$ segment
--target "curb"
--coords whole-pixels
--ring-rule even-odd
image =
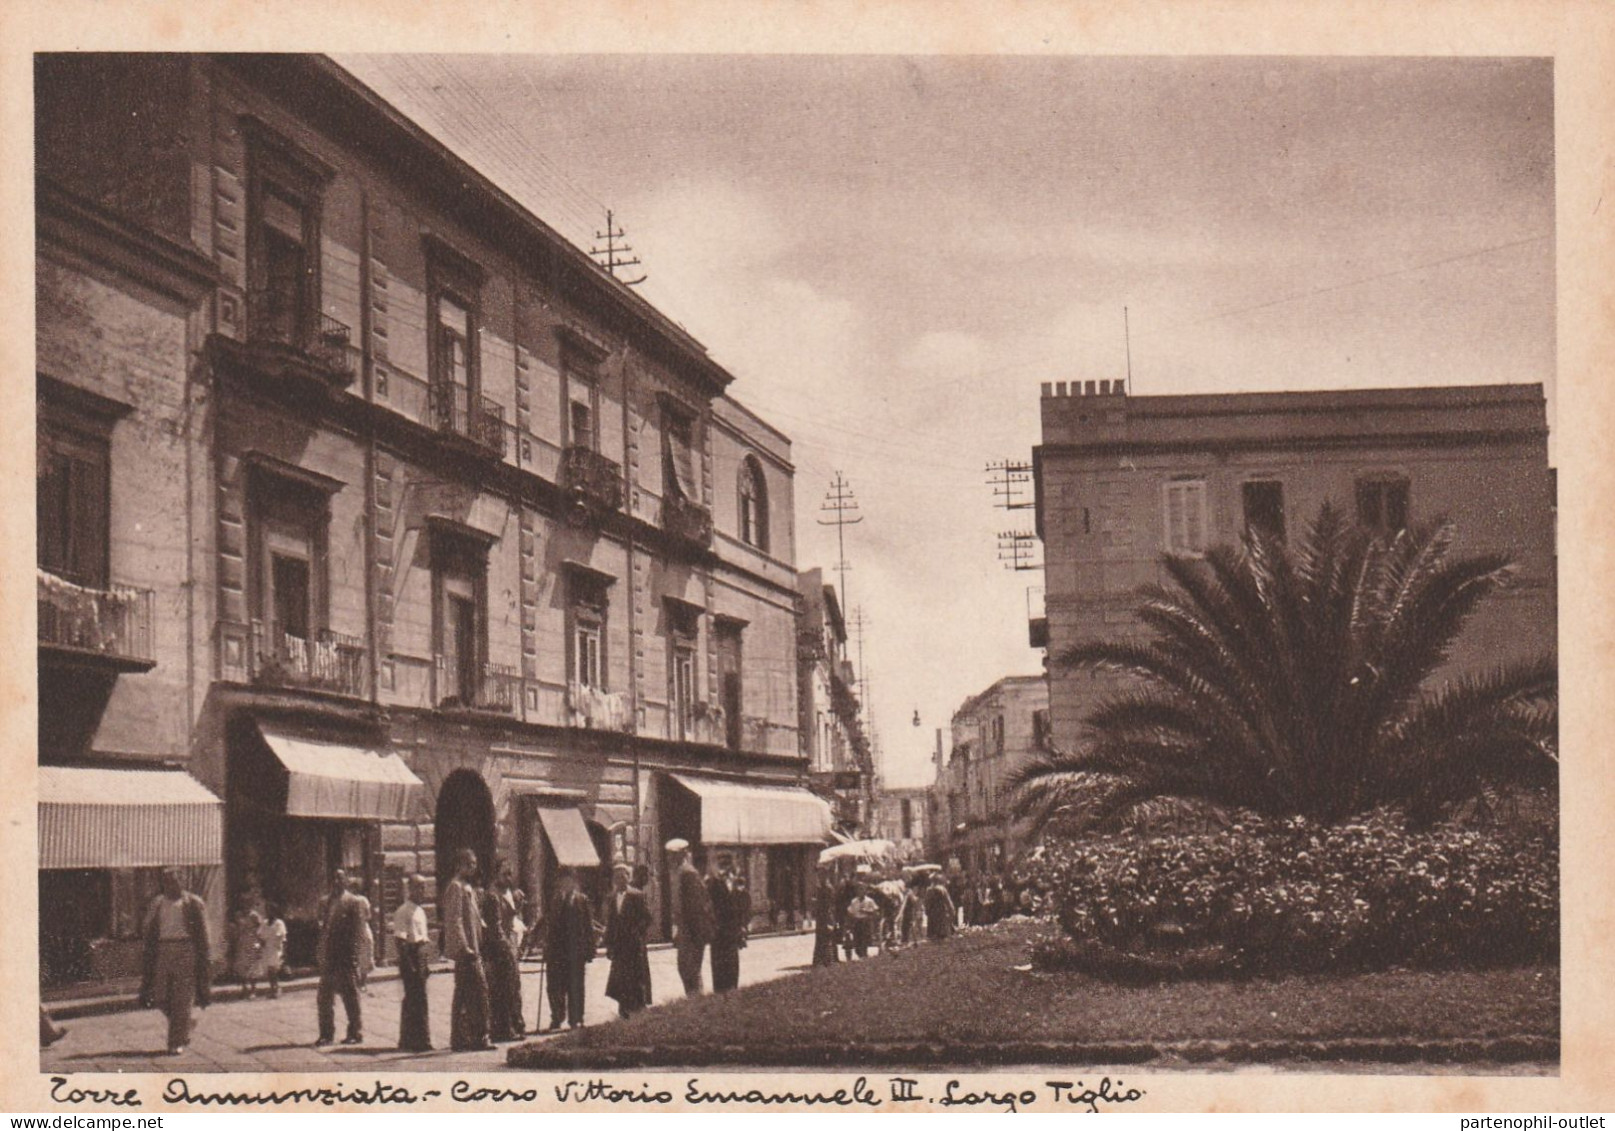
[[[973,1044],[923,1042],[858,1045],[741,1046],[708,1045],[602,1048],[559,1048],[552,1041],[515,1046],[507,1054],[508,1067],[528,1070],[721,1067],[851,1068],[856,1067],[992,1067],[1051,1065],[1146,1065],[1154,1062],[1177,1061],[1199,1064],[1309,1062],[1472,1064],[1538,1062],[1558,1063],[1560,1038],[1535,1035],[1505,1037],[1428,1040],[1359,1038],[1312,1040],[1222,1040],[1087,1042],[1028,1042]]]

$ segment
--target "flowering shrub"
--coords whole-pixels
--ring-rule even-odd
[[[1350,822],[1327,826],[1300,817],[1278,820],[1246,817],[1216,832],[1086,839],[1049,844],[1033,867],[1037,882],[1048,892],[1066,938],[1034,945],[1034,960],[1045,966],[1072,966],[1115,976],[1374,968],[1395,965],[1496,964],[1554,957],[1558,933],[1558,860],[1556,843],[1541,832],[1445,826],[1415,832],[1385,811]]]

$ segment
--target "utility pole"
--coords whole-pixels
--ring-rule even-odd
[[[858,524],[863,520],[851,487],[844,479],[842,473],[838,470],[821,506],[821,514],[830,516],[816,519],[819,525],[837,527],[838,561],[835,568],[840,576],[840,591],[839,595],[844,617],[848,608],[846,600],[846,573],[851,568],[846,560],[844,538],[845,527]]]
[[[625,231],[615,224],[613,211],[606,209],[606,231],[595,233],[595,239],[604,241],[605,248],[591,247],[590,252],[591,256],[604,258],[600,265],[615,278],[618,268],[640,265],[641,261],[637,257],[629,258],[634,249],[625,242],[618,243],[625,238]],[[643,275],[633,280],[619,280],[631,287],[644,282],[649,276]]]
[[[1017,571],[1034,570],[1042,568],[1041,564],[1036,559],[1035,545],[1037,541],[1036,533],[1028,531],[1001,531],[998,535],[998,560],[1006,563],[1006,568]]]
[[[1035,501],[1025,489],[1031,482],[1032,466],[1030,462],[1004,459],[990,462],[985,467],[989,485],[993,490],[995,507],[1009,511],[1027,509],[1035,507]]]

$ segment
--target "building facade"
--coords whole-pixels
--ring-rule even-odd
[[[340,68],[319,56],[42,56],[35,71],[41,196],[161,248],[177,278],[157,297],[123,295],[92,248],[68,265],[40,239],[40,400],[79,431],[110,419],[111,492],[69,514],[69,523],[106,528],[112,566],[87,582],[149,591],[149,671],[118,675],[105,712],[87,722],[80,703],[61,713],[88,734],[75,756],[41,748],[41,762],[128,757],[182,766],[224,806],[215,913],[261,901],[286,915],[293,964],[311,958],[319,901],[336,866],[362,876],[382,912],[396,904],[411,872],[446,880],[457,849],[472,847],[488,872],[500,861],[542,902],[565,866],[603,893],[612,862],[651,863],[657,918],[668,925],[661,843],[672,837],[739,850],[761,925],[795,920],[804,911],[811,858],[829,833],[829,807],[809,792],[799,716],[792,476],[789,440],[727,395],[732,378],[692,338]],[[41,549],[41,609],[59,577]]]
[[[816,568],[799,573],[798,672],[801,733],[814,791],[832,803],[837,833],[847,839],[871,836],[874,813],[874,767],[872,750],[861,717],[861,706],[856,693],[857,677],[847,653],[847,631],[836,588],[824,583],[822,569]]]
[[[874,837],[892,841],[902,859],[912,861],[923,860],[926,856],[929,828],[929,801],[931,793],[930,787],[890,787],[882,785],[877,789]]]
[[[984,691],[966,700],[952,717],[946,757],[932,791],[937,833],[933,840],[933,855],[956,861],[968,873],[992,873],[1009,864],[1028,847],[1029,825],[1013,818],[1011,778],[1018,769],[1048,748],[1049,686],[1044,676],[1015,676],[1002,678]]]
[[[1523,385],[1256,394],[1135,397],[1118,380],[1042,386],[1042,444],[1034,453],[1038,532],[1044,543],[1046,622],[1032,627],[1044,636],[1051,659],[1080,641],[1139,634],[1132,610],[1138,586],[1164,581],[1163,554],[1199,554],[1214,543],[1234,543],[1256,523],[1298,538],[1327,500],[1365,526],[1387,532],[1441,515],[1457,523],[1457,553],[1503,552],[1518,564],[1516,582],[1481,606],[1448,661],[1448,673],[1487,668],[1505,660],[1553,653],[1556,641],[1555,487],[1548,459],[1543,386]],[[1062,747],[1078,741],[1086,714],[1124,678],[1050,665],[1052,737]]]

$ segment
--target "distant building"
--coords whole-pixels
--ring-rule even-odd
[[[857,676],[846,653],[847,630],[835,587],[824,583],[822,569],[816,568],[799,573],[800,610],[798,624],[799,731],[802,737],[813,791],[832,802],[836,829],[843,838],[857,838],[869,835],[873,818],[874,765],[871,747],[861,718],[861,708],[856,692]]]
[[[729,396],[732,377],[688,334],[333,62],[315,55],[80,54],[36,58],[39,451],[40,893],[46,980],[112,978],[138,967],[138,917],[164,863],[187,867],[215,917],[261,900],[284,910],[293,965],[312,961],[320,901],[337,866],[361,878],[386,913],[413,871],[446,880],[457,849],[475,848],[485,873],[502,858],[535,900],[546,900],[560,867],[580,867],[598,897],[615,861],[652,864],[655,914],[667,926],[662,844],[672,836],[737,850],[760,922],[790,922],[805,910],[812,859],[830,836],[830,806],[809,792],[798,705],[797,600],[790,440]]]
[[[1248,527],[1263,526],[1297,539],[1327,499],[1363,525],[1387,532],[1441,515],[1458,524],[1458,553],[1502,552],[1519,564],[1515,583],[1482,606],[1450,659],[1448,671],[1475,670],[1508,659],[1553,652],[1556,640],[1555,486],[1548,462],[1544,392],[1540,384],[1315,392],[1139,397],[1126,395],[1122,381],[1043,385],[1041,444],[1034,453],[1038,532],[1044,543],[1046,622],[1033,625],[1034,639],[1047,638],[1052,736],[1059,746],[1075,745],[1085,716],[1123,677],[1067,670],[1053,660],[1078,641],[1137,636],[1141,630],[1132,613],[1138,586],[1163,580],[1163,554],[1197,555],[1213,544],[1236,542]]]
[[[992,871],[1016,858],[1027,846],[1028,824],[1012,817],[1013,792],[1008,783],[1017,770],[1047,748],[1049,691],[1044,676],[1007,676],[964,702],[952,717],[946,756],[932,790],[936,828],[929,854],[946,864],[945,856],[956,859],[967,872]]]
[[[926,856],[928,827],[928,804],[931,793],[930,787],[899,788],[878,786],[875,801],[876,815],[873,826],[873,836],[893,841],[904,860],[918,860]]]

